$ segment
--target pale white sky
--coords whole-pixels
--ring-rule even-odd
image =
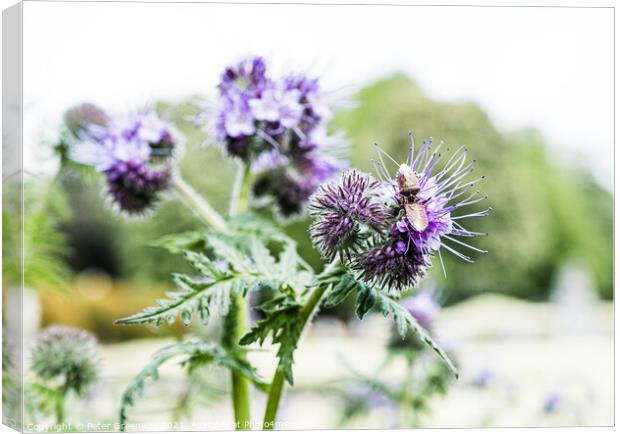
[[[280,69],[308,70],[322,76],[326,87],[352,91],[391,72],[402,71],[412,76],[432,97],[447,100],[473,100],[483,107],[502,131],[532,126],[542,130],[558,157],[583,162],[593,168],[602,184],[612,189],[613,153],[613,9],[335,6],[98,3],[27,3],[24,8],[24,140],[34,140],[56,123],[64,109],[85,99],[118,110],[135,108],[158,99],[180,99],[193,93],[212,95],[223,66],[247,54],[263,54]],[[43,167],[33,155],[27,158],[31,171]]]

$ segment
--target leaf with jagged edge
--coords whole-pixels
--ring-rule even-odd
[[[341,276],[335,283],[327,294],[323,301],[323,307],[328,308],[332,308],[337,306],[343,302],[343,301],[357,290],[358,283],[354,276],[348,273]]]
[[[262,346],[267,337],[271,334],[273,344],[279,344],[277,355],[278,361],[278,365],[277,369],[281,371],[288,382],[292,385],[293,381],[292,366],[294,362],[293,355],[302,332],[304,324],[300,323],[299,318],[302,305],[297,302],[292,295],[281,295],[258,307],[265,314],[265,318],[257,322],[252,328],[240,341],[240,345],[248,345],[257,341]]]
[[[126,325],[137,324],[152,324],[159,326],[166,322],[173,325],[179,315],[186,326],[191,322],[194,312],[198,312],[202,323],[207,324],[214,310],[223,317],[228,311],[230,303],[230,294],[236,283],[245,283],[244,278],[239,276],[228,276],[220,280],[214,281],[201,282],[184,275],[176,274],[172,278],[180,290],[166,293],[169,299],[157,300],[159,306],[146,308],[142,312],[117,320],[116,324]]]
[[[399,333],[403,338],[410,329],[421,341],[427,345],[441,358],[456,377],[458,377],[458,371],[447,354],[409,312],[396,301],[393,297],[381,290],[367,285],[357,279],[343,268],[337,268],[328,275],[319,279],[321,283],[331,285],[323,302],[323,307],[333,307],[344,301],[349,295],[356,293],[356,314],[361,320],[373,307],[378,307],[385,317],[392,315]]]
[[[281,253],[275,258],[261,239],[253,235],[248,237],[234,237],[212,234],[204,234],[204,241],[212,252],[210,256],[196,251],[185,251],[185,257],[200,277],[196,278],[181,274],[174,274],[173,278],[178,290],[166,293],[167,299],[157,300],[158,306],[148,307],[141,312],[116,321],[117,324],[127,325],[132,324],[151,324],[159,326],[164,323],[173,324],[179,316],[186,326],[190,323],[196,311],[199,315],[202,323],[206,325],[214,311],[224,317],[229,309],[231,296],[240,294],[244,296],[251,290],[259,285],[266,286],[279,290],[286,288],[300,288],[308,284],[312,276],[303,266],[293,243],[286,243]]]
[[[409,329],[423,342],[427,345],[443,360],[454,375],[458,378],[458,371],[448,355],[416,320],[407,309],[402,306],[394,299],[380,291],[376,291],[377,295],[377,300],[379,308],[385,317],[392,315],[399,333],[404,338]]]
[[[159,367],[166,362],[176,356],[188,356],[181,364],[191,370],[210,363],[214,363],[237,372],[253,383],[261,390],[265,390],[268,386],[249,363],[234,352],[225,349],[212,343],[197,342],[199,343],[186,342],[171,345],[156,352],[149,362],[133,380],[123,394],[119,414],[121,431],[124,431],[127,419],[127,410],[135,404],[136,400],[145,389],[146,381],[150,378],[155,381],[159,378]]]

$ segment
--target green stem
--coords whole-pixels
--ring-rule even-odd
[[[225,221],[219,213],[188,184],[178,175],[174,180],[172,185],[174,190],[184,203],[208,224],[222,232],[227,232],[229,229]],[[230,349],[237,349],[238,343],[247,330],[248,318],[247,306],[244,297],[240,294],[232,297],[230,310],[225,319],[225,328],[223,338],[223,344]],[[247,379],[233,370],[232,374],[232,398],[235,417],[236,429],[249,429],[251,425],[249,383]],[[233,196],[234,206],[231,206],[231,215],[246,211],[249,203],[249,195],[251,184],[250,173],[248,169],[244,167],[239,190]]]
[[[226,328],[223,339],[224,346],[233,349],[238,348],[238,343],[247,331],[249,320],[248,306],[242,294],[238,294],[232,298],[232,306],[225,320]],[[242,430],[251,429],[250,392],[249,381],[235,370],[231,371],[232,381],[233,408],[235,413],[236,429]],[[248,211],[252,180],[251,172],[249,165],[244,165],[240,170],[231,201],[230,213],[232,216]],[[239,352],[240,357],[245,357],[244,353]]]
[[[277,369],[271,383],[263,423],[263,430],[273,430],[275,427],[275,423],[278,409],[282,394],[285,379],[282,371]]]
[[[281,370],[276,368],[276,371],[273,377],[269,391],[265,413],[263,423],[263,430],[271,430],[275,428],[275,423],[284,385],[284,375]],[[316,312],[321,301],[330,285],[318,285],[310,294],[300,312],[299,319],[303,330],[310,321]],[[338,262],[334,261],[323,271],[323,275],[327,274],[334,269]]]
[[[63,424],[65,420],[65,405],[64,405],[66,393],[63,386],[63,390],[58,394],[55,404],[55,409],[56,423],[59,425]]]
[[[225,221],[219,213],[188,184],[178,175],[173,180],[172,187],[175,192],[187,206],[208,224],[219,231],[226,232],[228,229]]]
[[[248,211],[252,185],[254,178],[253,178],[250,165],[244,165],[239,170],[236,179],[230,205],[230,213],[232,216]]]

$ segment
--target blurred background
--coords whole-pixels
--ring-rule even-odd
[[[212,98],[222,67],[248,53],[264,55],[282,71],[301,69],[319,75],[336,100],[351,102],[337,113],[331,128],[344,130],[351,143],[350,165],[370,172],[375,141],[398,160],[406,157],[409,129],[421,140],[429,136],[453,146],[466,145],[487,180],[481,185],[495,211],[488,217],[472,222],[471,229],[490,233],[476,245],[489,251],[472,265],[446,257],[446,278],[436,266],[428,280],[443,306],[434,331],[455,355],[462,377],[449,381],[446,393],[434,393],[416,423],[428,427],[613,425],[613,240],[612,13],[606,10],[479,8],[202,5],[80,4],[25,4],[24,72],[26,204],[24,249],[30,252],[31,279],[26,281],[26,340],[47,324],[63,324],[91,330],[102,344],[103,379],[85,402],[75,403],[74,420],[115,422],[122,390],[158,348],[191,333],[203,336],[216,335],[218,325],[181,327],[114,326],[112,321],[139,311],[172,287],[170,273],[189,271],[182,260],[148,244],[162,235],[197,228],[200,223],[173,198],[164,201],[148,219],[122,221],[106,204],[98,178],[60,169],[53,153],[64,109],[86,100],[113,110],[125,110],[151,103],[174,121],[187,139],[181,173],[222,212],[226,210],[235,169],[191,122],[195,98]],[[391,326],[376,315],[362,323],[354,317],[352,301],[321,315],[295,355],[297,386],[288,392],[281,416],[290,428],[399,427],[392,405],[368,400],[360,416],[345,418],[354,393],[341,380],[359,372],[372,376],[384,361]],[[160,381],[148,385],[145,397],[132,412],[129,422],[165,423],[232,419],[221,374],[211,369],[188,382],[178,365],[164,368]],[[18,261],[9,208],[3,211],[3,287],[17,286],[18,277],[10,270]],[[280,222],[299,243],[301,255],[318,269],[322,264],[307,235],[308,219]],[[273,366],[273,350],[249,355],[267,378]],[[398,364],[381,374],[384,384],[399,384],[404,371]],[[256,391],[255,415],[258,420],[264,396]]]

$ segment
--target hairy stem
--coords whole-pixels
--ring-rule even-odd
[[[215,229],[223,232],[227,232],[227,226],[225,221],[222,217],[209,203],[178,175],[172,180],[172,188],[182,201],[204,221]]]
[[[238,348],[238,343],[246,332],[248,323],[248,310],[245,299],[240,293],[232,297],[230,309],[224,321],[224,332],[222,338],[222,343],[224,347],[234,350]],[[236,371],[231,371],[232,393],[233,408],[235,416],[235,429],[242,430],[251,429],[250,396],[249,383],[247,379]],[[238,352],[238,357],[245,358],[244,352]]]
[[[239,294],[232,298],[231,308],[225,320],[225,332],[223,338],[224,345],[231,349],[238,348],[238,343],[247,331],[249,320],[249,315],[247,303],[243,295]],[[232,394],[236,425],[236,429],[243,430],[251,428],[250,396],[249,381],[236,371],[232,371]],[[252,180],[251,173],[249,165],[243,165],[240,169],[231,200],[230,212],[232,216],[248,211]],[[240,357],[244,357],[243,353],[239,352]]]
[[[184,203],[209,225],[222,232],[228,232],[228,226],[220,214],[201,196],[187,183],[178,175],[171,184],[174,190]],[[230,310],[225,320],[225,327],[222,340],[224,345],[230,349],[236,349],[239,341],[247,330],[248,316],[246,302],[243,295],[239,294],[232,297]],[[247,379],[236,372],[232,370],[232,392],[233,408],[235,416],[235,429],[250,429],[251,423],[249,384]],[[231,209],[231,215],[246,211],[249,203],[249,197],[251,182],[249,170],[244,166],[239,184],[240,186],[233,195]]]
[[[239,168],[235,182],[230,204],[230,214],[233,215],[239,214],[245,212],[249,209],[249,203],[253,178],[250,165],[244,165]]]
[[[65,386],[63,386],[55,400],[55,404],[54,408],[56,420],[56,422],[59,426],[65,422],[65,399],[67,392],[68,388]]]
[[[263,429],[268,430],[274,429],[285,380],[283,372],[277,368],[273,377],[269,391],[268,398],[263,423]],[[302,325],[302,330],[310,322],[315,313],[317,313],[319,305],[330,285],[325,284],[315,287],[308,297],[300,312],[299,319]],[[339,262],[335,261],[326,267],[322,274],[327,274],[332,271]]]

